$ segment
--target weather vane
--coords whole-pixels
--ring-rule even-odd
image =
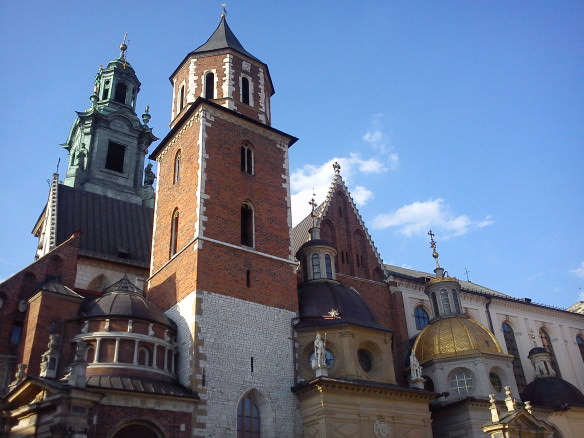
[[[221,19],[222,18],[226,17],[227,13],[226,9],[227,5],[226,3],[222,3],[221,5],[222,9]]]
[[[333,163],[333,167],[335,174],[335,175],[339,175],[340,173],[341,166],[340,165],[338,162],[334,162],[336,163]]]
[[[120,57],[125,60],[126,58],[126,53],[125,53],[127,49],[127,32],[125,32],[123,40],[120,46],[119,46],[122,52],[121,51]]]

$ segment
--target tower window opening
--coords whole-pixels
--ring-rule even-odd
[[[448,292],[445,290],[441,290],[440,293],[440,297],[442,305],[443,313],[445,315],[450,315],[452,312],[449,299]]]
[[[241,80],[242,103],[249,105],[250,103],[250,88],[249,79],[246,77],[242,77]]]
[[[215,91],[214,93],[215,84],[214,73],[210,72],[205,75],[205,96],[203,96],[207,99],[214,99],[215,97]]]
[[[311,277],[315,280],[321,278],[320,259],[319,255],[317,254],[313,254],[311,258],[312,264],[312,272],[313,276]]]
[[[251,175],[253,175],[254,171],[253,149],[250,144],[245,144],[241,146],[241,171]]]
[[[171,257],[175,255],[177,251],[178,245],[178,238],[179,216],[179,212],[176,208],[172,216],[171,223],[171,230],[170,243],[169,256]]]
[[[174,162],[174,167],[173,184],[174,184],[178,183],[180,179],[181,157],[181,151],[179,150],[176,154]]]
[[[106,169],[122,173],[124,170],[124,166],[125,146],[113,142],[109,142],[108,150],[106,158],[106,162],[105,167]]]
[[[107,80],[104,82],[104,86],[102,94],[102,100],[105,100],[109,98],[110,85],[110,81],[108,80]]]
[[[326,278],[329,279],[333,279],[332,268],[332,263],[331,258],[329,254],[326,254],[325,256],[325,260]]]
[[[434,313],[435,317],[436,317],[440,314],[439,309],[436,293],[434,291],[431,296],[432,297],[432,301]]]
[[[180,88],[179,99],[179,113],[184,108],[185,98],[185,86],[183,85],[182,84]]]
[[[116,85],[114,99],[117,102],[125,104],[126,103],[127,87],[124,83],[119,83]]]
[[[241,207],[241,244],[246,246],[253,247],[254,245],[254,223],[253,210],[251,206],[244,202]]]
[[[453,289],[452,292],[452,299],[456,313],[459,314],[461,313],[461,308],[460,304],[459,297],[457,290]]]

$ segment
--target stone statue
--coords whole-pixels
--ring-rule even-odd
[[[152,186],[156,177],[155,176],[154,172],[152,170],[153,165],[150,162],[146,167],[144,171],[144,185],[147,186]]]
[[[326,368],[326,364],[325,341],[321,337],[320,333],[317,332],[316,337],[314,343],[314,351],[315,357],[313,368]]]
[[[420,379],[422,376],[422,368],[420,364],[415,355],[415,354],[413,350],[410,356],[410,363],[411,379]]]

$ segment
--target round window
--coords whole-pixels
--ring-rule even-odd
[[[490,382],[493,388],[496,392],[500,392],[502,389],[502,382],[499,376],[499,375],[494,372],[490,372],[489,375]]]
[[[371,371],[372,367],[372,360],[370,352],[364,349],[359,349],[357,353],[358,353],[358,360],[361,367],[365,372],[367,372]]]
[[[471,393],[473,389],[473,379],[469,371],[465,370],[457,370],[451,374],[450,379],[450,383],[451,389],[460,395],[467,395]]]

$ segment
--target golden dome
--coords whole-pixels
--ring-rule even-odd
[[[418,336],[413,347],[417,359],[422,364],[432,360],[465,356],[475,354],[487,354],[506,355],[492,333],[484,326],[478,322],[462,316],[457,316],[436,320],[426,327]]]

